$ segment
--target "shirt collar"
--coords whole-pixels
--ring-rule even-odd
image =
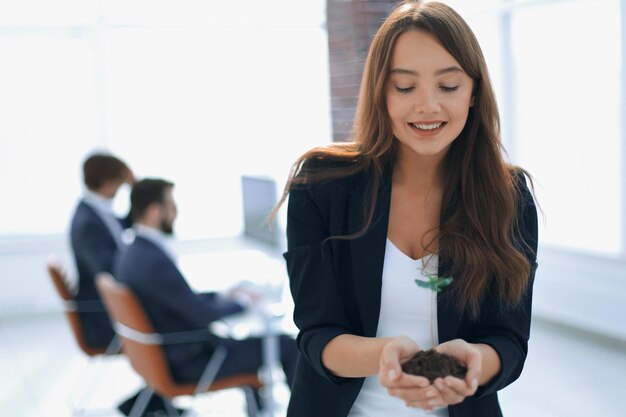
[[[176,254],[172,246],[172,239],[170,236],[155,228],[141,224],[135,224],[134,228],[136,231],[136,236],[141,237],[151,242],[161,249],[175,264],[176,262]]]
[[[97,193],[87,189],[84,193],[83,200],[90,205],[95,207],[105,212],[112,213],[113,211],[112,205],[114,200],[105,197]]]

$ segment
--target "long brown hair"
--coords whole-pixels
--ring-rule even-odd
[[[393,10],[379,29],[372,42],[365,65],[353,129],[352,141],[314,149],[301,156],[294,164],[278,208],[285,200],[289,192],[296,186],[349,175],[366,170],[372,173],[365,210],[365,221],[361,229],[354,234],[340,237],[350,239],[362,237],[371,225],[384,167],[395,159],[397,148],[386,104],[386,88],[393,46],[400,35],[409,30],[422,30],[435,36],[446,50],[452,55],[474,82],[474,106],[470,108],[466,125],[458,138],[452,144],[444,160],[446,174],[438,232],[433,240],[425,244],[428,249],[438,240],[440,258],[454,261],[449,272],[455,279],[446,299],[453,300],[459,310],[469,312],[472,317],[477,317],[481,302],[490,287],[494,285],[502,306],[517,306],[529,281],[530,266],[521,249],[529,246],[521,240],[515,213],[519,204],[516,176],[527,174],[523,169],[509,165],[503,158],[504,151],[500,139],[500,119],[485,60],[477,40],[466,22],[451,8],[441,3],[431,2],[425,4],[415,1],[405,1]],[[316,170],[307,162],[315,159],[350,161],[330,170]]]

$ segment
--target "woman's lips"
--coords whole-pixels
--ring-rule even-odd
[[[438,121],[436,122],[418,122],[408,123],[409,127],[414,131],[421,136],[433,136],[438,134],[447,124],[447,122]]]

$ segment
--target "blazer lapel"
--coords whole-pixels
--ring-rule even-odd
[[[451,285],[443,289],[437,296],[437,324],[439,344],[453,339],[457,337],[458,331],[461,321],[461,317],[454,305],[453,300],[446,300],[446,296],[449,295]],[[451,266],[451,260],[439,258],[438,276],[443,277],[449,276],[448,272]]]
[[[380,309],[383,265],[385,252],[390,204],[391,185],[389,169],[383,175],[379,191],[374,215],[371,226],[364,236],[350,241],[350,250],[352,259],[355,294],[365,337],[372,337],[376,335]],[[351,232],[357,231],[362,227],[364,220],[363,208],[369,182],[369,178],[365,175],[356,186],[350,199],[349,216],[349,224]]]

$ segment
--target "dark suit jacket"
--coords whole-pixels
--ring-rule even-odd
[[[165,353],[174,378],[180,381],[186,380],[186,375],[196,374],[197,369],[186,369],[197,367],[201,363],[206,363],[211,347],[220,340],[208,332],[208,326],[211,322],[243,310],[239,304],[220,298],[214,293],[197,294],[192,290],[175,264],[159,246],[138,235],[134,242],[122,252],[116,264],[114,276],[133,290],[139,299],[153,325],[158,333],[169,333],[205,330],[206,339],[205,343],[192,343],[165,345]]]
[[[347,415],[362,386],[364,379],[335,377],[323,365],[321,359],[322,350],[331,339],[345,333],[371,337],[376,335],[379,315],[383,265],[389,213],[391,188],[391,171],[387,168],[377,202],[373,223],[365,236],[352,240],[333,239],[323,242],[328,237],[357,232],[363,224],[363,200],[369,176],[365,173],[309,186],[301,186],[290,192],[287,226],[288,250],[285,254],[295,306],[294,319],[300,331],[297,340],[301,354],[288,411],[289,417],[343,417]],[[440,343],[457,338],[473,343],[486,343],[496,350],[501,360],[501,372],[488,384],[479,388],[476,394],[460,404],[449,407],[450,417],[479,417],[502,416],[496,392],[517,379],[521,372],[526,356],[530,325],[532,283],[534,276],[537,239],[537,217],[534,202],[522,176],[520,176],[521,204],[518,213],[523,237],[530,247],[525,253],[532,267],[530,284],[518,309],[501,314],[494,296],[486,295],[479,319],[473,321],[457,312],[453,307],[440,301],[445,295],[446,288],[438,295],[438,331]],[[445,276],[445,266],[449,260],[440,259],[439,276]]]
[[[94,347],[106,347],[114,335],[110,321],[95,285],[95,275],[101,272],[107,272],[112,273],[114,261],[118,251],[117,243],[107,226],[90,206],[81,201],[76,208],[71,224],[70,235],[72,248],[78,273],[78,286],[76,298],[85,308],[79,308],[79,316],[87,343]],[[129,227],[129,219],[119,220],[123,228]]]

